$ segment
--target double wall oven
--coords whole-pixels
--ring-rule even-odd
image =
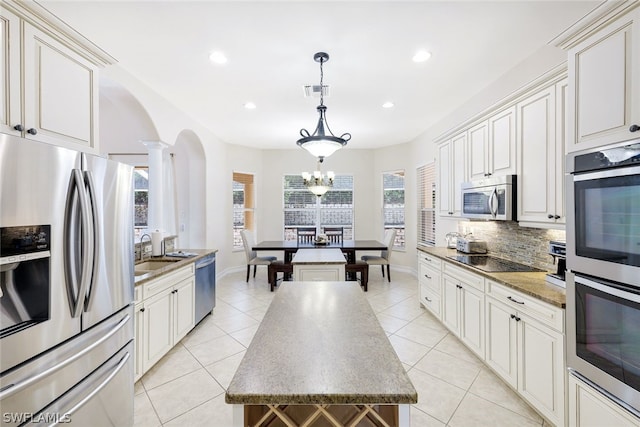
[[[567,362],[571,373],[590,383],[607,395],[636,414],[640,416],[640,141],[634,141],[571,154],[567,158],[567,314]]]

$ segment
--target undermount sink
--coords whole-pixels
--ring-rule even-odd
[[[181,260],[163,260],[161,261],[146,261],[135,265],[134,269],[137,274],[135,275],[141,274],[163,268],[173,263],[180,261]]]

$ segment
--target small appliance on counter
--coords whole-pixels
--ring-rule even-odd
[[[562,241],[549,241],[549,254],[554,258],[554,264],[557,264],[556,273],[551,273],[547,274],[546,281],[549,283],[565,288],[566,258],[566,242]]]
[[[487,254],[487,246],[486,241],[476,239],[472,236],[458,236],[457,239],[456,247],[458,251],[469,254]]]
[[[462,236],[459,233],[455,232],[450,232],[445,235],[446,242],[447,244],[447,248],[451,248],[456,249],[457,247],[457,239]]]

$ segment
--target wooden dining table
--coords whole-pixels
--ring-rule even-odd
[[[341,242],[320,245],[311,243],[300,243],[297,241],[283,241],[262,241],[252,247],[253,251],[284,251],[284,263],[290,263],[294,255],[298,249],[311,248],[319,249],[324,248],[340,248],[347,258],[347,263],[355,263],[356,259],[356,251],[371,251],[376,250],[380,251],[388,249],[383,243],[375,240],[345,240]]]

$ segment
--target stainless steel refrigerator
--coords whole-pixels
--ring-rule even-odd
[[[103,158],[28,140],[0,134],[0,336],[0,392],[1,424],[9,426],[28,424],[44,425],[61,424],[76,426],[129,426],[133,424],[133,334],[133,211],[132,168]]]

